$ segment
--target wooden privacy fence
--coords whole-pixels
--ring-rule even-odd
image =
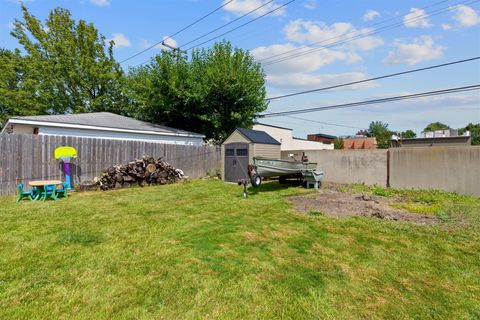
[[[128,162],[144,155],[150,155],[156,158],[162,157],[166,161],[183,170],[187,176],[194,178],[202,177],[215,170],[219,170],[221,166],[221,156],[219,147],[201,146],[193,146],[153,143],[141,141],[128,141],[75,137],[58,136],[3,134],[0,138],[0,195],[14,194],[19,183],[25,184],[29,181],[43,179],[63,179],[62,165],[59,160],[54,159],[54,151],[57,147],[66,145],[74,147],[77,151],[78,158],[72,161],[71,167],[73,184],[77,184],[82,181],[91,180],[103,170],[112,165]]]

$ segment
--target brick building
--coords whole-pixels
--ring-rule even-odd
[[[325,144],[332,144],[334,143],[334,139],[336,139],[336,136],[329,135],[327,134],[317,133],[315,134],[311,134],[307,135],[307,140],[321,142]]]
[[[375,137],[350,137],[348,138],[344,138],[342,139],[343,143],[343,149],[376,149],[377,147],[377,142]]]

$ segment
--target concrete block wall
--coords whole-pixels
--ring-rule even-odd
[[[463,194],[472,195],[480,197],[480,146],[460,146],[456,147],[406,147],[389,149],[390,154],[389,169],[388,168],[387,150],[378,149],[374,150],[332,150],[306,151],[309,161],[318,163],[317,169],[325,172],[324,180],[328,182],[345,183],[363,183],[371,185],[387,186],[387,182],[391,187],[400,188],[427,189],[436,189]],[[289,154],[295,154],[299,161],[303,151],[294,151],[282,152],[282,159],[289,159]]]
[[[458,147],[426,147],[396,148],[390,149],[390,186],[398,188],[437,189],[471,195],[480,196],[480,146],[462,146]]]
[[[317,170],[324,171],[324,180],[329,182],[344,183],[363,183],[373,185],[386,186],[387,182],[387,150],[328,150],[306,151],[309,161],[318,163]],[[282,152],[282,159],[288,159],[291,153],[296,154],[301,156],[303,151],[290,151],[286,152]]]

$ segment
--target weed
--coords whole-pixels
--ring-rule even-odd
[[[325,216],[325,213],[321,211],[309,211],[307,214],[311,216]]]

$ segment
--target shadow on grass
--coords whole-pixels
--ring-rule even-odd
[[[294,188],[298,187],[298,186],[287,184],[281,184],[280,185],[278,181],[268,181],[270,182],[265,182],[260,185],[259,187],[255,188],[253,186],[249,186],[247,190],[248,191],[248,195],[252,196],[263,193],[268,192],[276,192],[290,188]]]
[[[102,243],[104,240],[103,236],[97,233],[92,232],[87,230],[63,230],[58,234],[57,241],[60,244],[64,246],[78,244],[76,245],[89,246],[96,245]]]

